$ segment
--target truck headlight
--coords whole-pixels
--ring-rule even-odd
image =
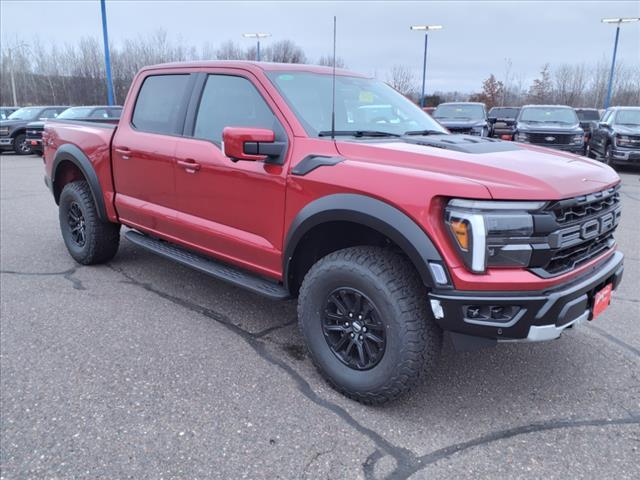
[[[529,142],[529,135],[526,133],[518,132],[515,136],[515,141],[522,142]]]
[[[630,136],[622,135],[615,135],[615,145],[622,147],[640,147],[640,140]]]
[[[583,144],[584,140],[584,138],[583,134],[575,134],[577,135],[573,135],[571,142],[573,144],[579,144],[577,145]]]
[[[533,234],[533,218],[530,212],[541,209],[546,203],[533,201],[520,202],[453,199],[448,204],[445,210],[445,220],[453,243],[468,269],[475,273],[484,273],[487,267],[511,267],[528,266],[532,255],[531,238]]]

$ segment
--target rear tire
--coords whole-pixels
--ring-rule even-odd
[[[30,145],[27,143],[25,134],[18,134],[14,139],[13,147],[14,151],[17,155],[28,155],[32,153]]]
[[[606,146],[605,153],[605,154],[603,158],[603,163],[605,163],[605,164],[613,167],[613,163],[612,148],[610,144]]]
[[[118,251],[120,236],[120,225],[106,221],[100,220],[98,214],[89,185],[86,181],[76,181],[66,184],[60,196],[59,207],[59,218],[62,235],[66,246],[71,256],[80,264],[89,265],[103,263],[113,258]]]
[[[348,397],[365,404],[379,404],[395,399],[410,390],[424,372],[436,364],[442,345],[442,331],[436,324],[427,308],[427,291],[410,262],[404,256],[376,247],[352,247],[329,254],[316,263],[307,274],[300,289],[298,308],[299,326],[315,365],[331,386]]]

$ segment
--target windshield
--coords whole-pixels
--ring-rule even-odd
[[[576,113],[580,121],[597,121],[600,119],[600,115],[598,111],[596,110],[576,110]]]
[[[84,118],[88,117],[94,107],[72,107],[74,108],[69,108],[65,110],[56,117],[59,119],[73,119]]]
[[[433,113],[433,117],[437,119],[448,120],[480,120],[484,119],[484,110],[481,105],[471,104],[440,104]]]
[[[8,119],[13,120],[32,120],[37,118],[42,109],[38,108],[21,108],[8,116]]]
[[[523,110],[518,120],[522,122],[539,123],[548,123],[572,125],[578,123],[578,119],[574,110],[570,108],[559,107],[529,107],[521,109]]]
[[[492,118],[502,118],[515,119],[519,112],[519,108],[499,107],[493,107],[489,112],[488,116]]]
[[[374,132],[381,134],[398,135],[409,131],[430,130],[445,133],[447,132],[416,105],[395,90],[379,80],[339,75],[336,79],[335,92],[335,130],[345,133],[354,132]],[[331,130],[332,92],[332,76],[307,72],[278,72],[267,73],[269,77],[303,125],[309,135],[322,136]]]
[[[638,110],[620,110],[617,114],[615,118],[615,124],[621,125],[625,125],[640,126],[640,109]]]

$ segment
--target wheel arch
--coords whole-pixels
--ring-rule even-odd
[[[286,235],[283,262],[283,278],[285,287],[293,293],[297,290],[306,272],[314,262],[309,265],[304,264],[306,242],[312,241],[313,235],[325,233],[331,227],[338,227],[329,231],[342,235],[346,228],[353,233],[356,228],[359,237],[366,235],[368,240],[373,242],[384,240],[399,248],[410,260],[426,286],[432,287],[436,285],[429,268],[429,261],[441,264],[449,279],[446,266],[433,242],[426,233],[405,213],[383,201],[363,195],[355,194],[334,194],[323,197],[308,204],[296,215]],[[344,244],[335,240],[321,252],[327,254],[338,249],[356,245],[345,239]]]
[[[94,168],[87,156],[76,145],[66,144],[60,146],[57,150],[53,161],[51,178],[52,182],[52,190],[56,203],[59,203],[60,194],[65,185],[71,181],[78,180],[76,173],[68,174],[66,179],[64,174],[75,167],[89,185],[99,218],[103,221],[108,221],[103,192],[97,175]]]

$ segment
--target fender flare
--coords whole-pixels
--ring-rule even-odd
[[[429,261],[441,264],[450,280],[445,263],[429,236],[407,215],[398,209],[382,201],[364,195],[354,194],[332,194],[313,201],[300,210],[292,222],[286,237],[283,260],[284,284],[289,289],[290,267],[298,244],[311,229],[320,224],[335,221],[346,221],[359,224],[374,229],[389,238],[405,252],[419,273],[424,284],[432,288],[436,285],[428,265]]]
[[[67,161],[73,163],[82,173],[89,185],[99,218],[103,221],[108,221],[103,191],[100,185],[98,177],[93,166],[87,156],[76,145],[64,144],[57,149],[52,166],[52,173],[51,175],[52,189],[57,204],[60,196],[56,194],[55,180],[57,175],[57,169],[62,162]]]

